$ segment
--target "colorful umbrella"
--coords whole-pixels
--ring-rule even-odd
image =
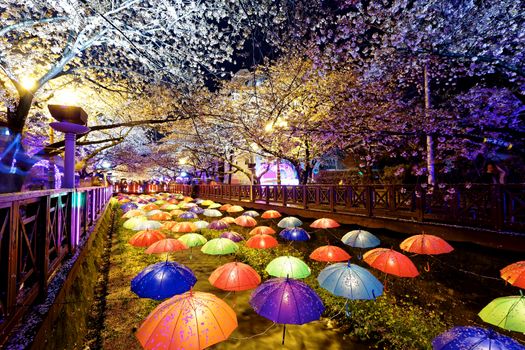
[[[257,224],[256,220],[249,216],[240,216],[235,219],[235,224],[236,224],[243,227],[253,227],[257,225]]]
[[[194,222],[193,223],[198,231],[199,230],[209,227],[209,223],[206,221],[201,221],[203,220]]]
[[[273,228],[266,226],[260,226],[256,227],[249,232],[249,235],[264,234],[271,235],[276,233],[276,232]]]
[[[209,278],[210,283],[217,288],[227,291],[242,291],[256,288],[261,282],[261,278],[257,272],[250,266],[239,262],[231,262],[217,268],[217,269],[213,271]]]
[[[316,220],[311,224],[310,223],[310,227],[314,228],[323,229],[335,228],[340,226],[341,225],[334,220],[329,218],[321,218]]]
[[[150,217],[150,220],[161,221],[167,221],[172,219],[172,217],[169,213],[163,212],[155,214]]]
[[[352,247],[359,248],[370,248],[378,246],[380,244],[380,240],[376,236],[369,232],[364,230],[354,230],[345,234],[341,239],[343,243]]]
[[[165,235],[159,231],[155,230],[145,230],[139,232],[135,234],[129,239],[128,243],[134,246],[139,247],[147,247],[156,242],[165,238]]]
[[[228,211],[226,210],[232,206],[231,204],[225,204],[221,206],[220,205],[219,210],[224,211]]]
[[[179,209],[178,205],[170,203],[166,203],[168,204],[162,205],[160,209],[168,211],[170,211]]]
[[[321,271],[317,279],[321,287],[327,290],[334,295],[354,300],[371,300],[383,294],[383,286],[377,278],[367,270],[357,265],[348,263],[338,263],[328,266]]]
[[[172,215],[174,217],[178,217],[178,215],[179,215],[185,212],[185,211],[179,209],[175,209],[170,211],[170,215]]]
[[[178,218],[185,219],[194,219],[198,218],[198,215],[193,212],[188,212],[190,211],[186,212],[185,212],[178,215]]]
[[[200,234],[194,233],[187,233],[178,238],[181,242],[182,242],[187,246],[191,248],[204,245],[207,241],[205,237]]]
[[[232,217],[229,216],[227,217],[222,218],[218,221],[224,222],[228,224],[233,224],[235,221],[236,220]]]
[[[124,214],[123,213],[122,218],[124,218],[128,219],[133,217],[144,216],[145,216],[145,212],[139,209],[135,209],[128,211]]]
[[[502,328],[508,330],[525,333],[525,296],[520,295],[518,296],[512,296],[496,298],[481,310],[478,314],[482,320],[488,323]]]
[[[322,246],[317,248],[311,253],[309,257],[313,260],[324,262],[334,262],[347,261],[352,257],[348,253],[339,247],[330,245],[325,245],[327,246]]]
[[[257,211],[251,210],[249,211],[247,211],[242,214],[243,215],[245,216],[249,216],[254,218],[259,216],[259,213]]]
[[[193,201],[193,198],[189,196],[184,196],[183,199],[183,201],[188,203]]]
[[[197,206],[196,206],[191,208],[187,211],[197,214],[202,214],[204,211],[205,210]]]
[[[478,327],[468,326],[464,327],[455,327],[439,335],[432,342],[433,350],[524,350],[523,346],[515,340],[511,338],[498,333],[491,329],[486,329]]]
[[[164,213],[163,211],[158,209],[154,209],[154,210],[147,211],[146,214],[146,215],[148,218],[153,216],[157,214]]]
[[[449,245],[446,241],[439,237],[433,235],[423,234],[412,236],[406,239],[400,244],[400,248],[405,251],[418,254],[433,255],[448,253],[453,252],[453,247]]]
[[[197,280],[191,269],[181,264],[174,262],[160,262],[149,266],[144,269],[135,277],[131,280],[131,290],[141,298],[148,298],[156,300],[161,300],[170,297],[174,295],[183,293],[191,289],[195,284]]]
[[[274,259],[268,264],[265,270],[269,275],[276,277],[288,277],[297,279],[304,278],[308,277],[311,273],[310,268],[301,260],[295,257],[291,256],[282,256]]]
[[[415,277],[419,275],[417,269],[410,259],[404,255],[391,249],[381,248],[376,248],[365,253],[363,257],[365,262],[366,262],[371,266],[385,273],[395,275],[401,277]]]
[[[131,210],[134,210],[138,208],[137,204],[128,202],[121,205],[121,209],[125,212],[127,212]]]
[[[197,350],[207,348],[228,338],[237,327],[237,320],[235,312],[223,301],[211,293],[195,292],[191,291],[184,294],[175,296],[163,302],[153,310],[137,331],[136,336],[144,349],[152,350],[165,349],[174,349]]]
[[[284,325],[283,330],[282,344],[284,344],[286,327],[285,324],[303,324],[320,319],[321,316],[324,311],[324,306],[321,300],[314,290],[306,284],[300,281],[289,278],[273,278],[261,284],[252,294],[250,300],[250,304],[256,313],[270,320],[270,321]]]
[[[525,289],[525,261],[520,261],[515,263],[514,263],[507,266],[500,271],[501,275],[501,278],[508,282],[512,285],[520,288]]]
[[[305,241],[310,239],[310,236],[308,232],[302,228],[298,227],[294,227],[292,228],[287,228],[282,230],[279,234],[281,237],[287,240],[294,241]]]
[[[283,228],[291,228],[295,227],[300,226],[303,224],[302,221],[295,217],[289,216],[291,217],[288,217],[281,219],[277,225],[278,227]]]
[[[167,221],[163,223],[162,229],[168,230],[172,230],[174,226],[175,226],[179,223],[178,222],[172,221]]]
[[[264,212],[263,213],[261,216],[263,219],[273,219],[280,218],[281,216],[281,215],[278,211],[272,210],[268,210]]]
[[[123,227],[127,229],[131,229],[132,230],[139,222],[143,222],[147,220],[147,217],[143,216],[135,216],[127,220],[123,223]]]
[[[234,242],[239,242],[244,240],[244,237],[240,234],[236,232],[232,231],[228,231],[223,233],[219,236],[222,238],[226,238],[231,240]]]
[[[142,209],[145,211],[158,210],[159,208],[160,207],[155,204],[152,203],[145,205]]]
[[[143,221],[140,221],[135,224],[132,229],[136,231],[147,230],[159,229],[163,226],[160,222],[152,220],[147,220]]]
[[[229,213],[236,213],[244,211],[244,208],[240,206],[236,205],[234,205],[230,207],[226,210]]]
[[[224,230],[228,228],[229,226],[226,222],[215,220],[208,225],[208,229],[217,230]]]
[[[221,207],[221,204],[217,203],[213,203],[207,207],[209,208],[207,209],[217,209]]]
[[[262,234],[258,234],[253,236],[246,241],[246,246],[257,249],[267,249],[272,248],[277,246],[278,244],[277,240],[273,237],[269,235]]]
[[[197,228],[194,223],[190,222],[179,222],[172,227],[172,231],[174,232],[181,233],[189,233],[197,231]]]
[[[152,244],[146,249],[145,253],[150,254],[157,254],[168,253],[187,249],[189,248],[181,241],[177,239],[169,238],[159,240]]]
[[[202,246],[201,251],[206,254],[213,255],[223,255],[235,253],[239,249],[238,245],[229,239],[225,238],[215,238],[207,242]]]
[[[208,206],[214,203],[212,200],[205,200],[201,202],[200,205],[204,206]]]
[[[205,209],[203,213],[204,216],[211,217],[221,217],[222,215],[222,214],[219,210],[213,209]]]

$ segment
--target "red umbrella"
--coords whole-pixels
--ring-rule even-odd
[[[423,234],[412,236],[406,239],[400,244],[400,248],[405,251],[413,253],[429,255],[435,255],[439,254],[450,253],[454,248],[441,238],[433,235]]]
[[[257,224],[256,220],[249,216],[243,216],[240,216],[235,219],[235,224],[236,224],[243,227],[253,227],[257,225]]]
[[[348,253],[339,247],[330,245],[328,245],[319,247],[312,252],[309,257],[314,260],[318,261],[327,262],[334,262],[347,261],[352,257]]]
[[[309,227],[321,229],[335,228],[341,226],[335,220],[328,218],[322,218],[315,220]]]
[[[272,235],[270,234],[275,234],[276,232],[273,228],[266,226],[259,226],[257,227],[256,227],[249,232],[250,235],[263,234]]]
[[[271,219],[280,218],[281,216],[281,214],[277,211],[273,210],[270,210],[266,211],[260,216],[264,219]]]
[[[137,247],[147,247],[156,242],[160,240],[165,238],[165,235],[159,231],[155,230],[143,230],[145,231],[140,231],[132,236],[129,240],[130,244]]]
[[[525,261],[520,261],[507,266],[501,270],[501,277],[512,285],[520,288],[525,289]]]
[[[156,242],[152,244],[144,251],[148,254],[159,254],[173,252],[188,249],[188,248],[181,240],[170,238],[166,238],[168,239],[163,239]]]
[[[260,234],[252,236],[250,239],[246,240],[246,245],[251,248],[260,249],[266,249],[276,247],[278,244],[277,240],[272,236],[264,234]]]
[[[395,275],[401,277],[415,277],[419,275],[416,267],[409,258],[402,254],[391,249],[381,248],[375,248],[365,253],[363,257],[364,261],[368,263],[371,266],[385,273]]]
[[[230,262],[219,267],[213,271],[209,278],[209,282],[214,286],[225,291],[234,291],[232,292],[248,290],[255,288],[261,283],[261,278],[257,272],[253,268],[246,264],[238,262]]]

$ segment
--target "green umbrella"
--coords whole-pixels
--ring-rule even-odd
[[[202,253],[213,255],[222,255],[234,253],[239,249],[238,245],[229,239],[225,238],[216,238],[207,242],[201,249]]]
[[[170,204],[168,205],[162,209],[165,210],[170,211],[173,210],[180,209],[180,207],[178,205],[174,204]]]
[[[191,248],[194,247],[204,245],[207,241],[207,240],[203,235],[195,233],[187,233],[178,238],[181,241],[187,246]]]
[[[525,333],[525,296],[520,295],[518,296],[512,296],[496,298],[485,307],[478,314],[482,320],[490,324],[503,328],[503,329]]]
[[[305,278],[309,276],[311,272],[310,268],[301,260],[295,257],[291,256],[281,256],[271,261],[267,266],[265,270],[269,275],[277,277],[301,278]]]
[[[133,229],[136,224],[140,222],[148,220],[146,216],[137,216],[129,219],[124,222],[123,227],[127,229]]]
[[[156,205],[162,205],[166,203],[166,201],[164,200],[158,200],[154,202]]]
[[[221,207],[221,204],[217,203],[213,203],[207,207],[210,209],[216,209]]]

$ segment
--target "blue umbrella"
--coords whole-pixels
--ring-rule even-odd
[[[188,210],[190,212],[197,214],[202,214],[204,211],[204,209],[200,207],[196,206],[197,207],[193,207]]]
[[[186,219],[194,219],[198,218],[197,214],[196,214],[193,212],[187,211],[189,212],[185,212],[178,215],[179,218]]]
[[[294,241],[305,241],[310,239],[310,236],[306,230],[302,228],[298,227],[294,227],[292,228],[288,228],[284,229],[279,233],[280,237],[281,237],[287,240]]]
[[[137,209],[138,207],[138,205],[134,203],[130,202],[128,202],[121,205],[121,209],[125,212],[129,211],[130,210]]]
[[[439,335],[432,342],[433,350],[523,350],[525,347],[513,339],[498,333],[491,329],[486,329],[478,327],[467,326],[465,327],[455,327]]]
[[[341,239],[343,243],[352,247],[359,248],[370,248],[378,246],[380,244],[380,240],[375,236],[369,232],[364,230],[354,230],[345,234]]]
[[[369,300],[374,299],[383,293],[383,286],[377,278],[366,269],[354,264],[346,263],[337,263],[328,266],[321,271],[317,279],[321,287],[327,290],[334,295],[354,300]]]
[[[249,211],[247,211],[242,214],[242,215],[247,216],[253,217],[254,218],[259,216],[260,215],[257,211],[251,210]]]
[[[303,224],[302,221],[295,217],[289,216],[291,217],[288,217],[281,219],[277,225],[278,227],[283,228],[291,228],[295,227],[300,226]]]
[[[161,300],[189,291],[195,284],[197,280],[192,270],[184,265],[174,262],[159,262],[148,266],[132,279],[131,284],[131,290],[141,298],[148,298],[156,300]]]

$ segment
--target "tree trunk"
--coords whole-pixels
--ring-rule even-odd
[[[426,138],[427,160],[427,174],[428,172],[427,180],[428,184],[433,185],[435,184],[435,166],[434,143],[434,137],[431,135],[427,135]],[[428,121],[428,113],[431,107],[430,102],[430,90],[429,81],[428,64],[425,64],[424,69],[424,93],[425,113],[425,117]]]
[[[280,168],[281,158],[277,159],[276,168],[276,175],[277,185],[281,185],[281,173]]]
[[[20,98],[15,110],[8,113],[7,120],[8,118],[8,128],[15,134],[22,134],[25,124],[27,118],[32,104],[33,98],[32,92],[25,92],[20,94]]]

